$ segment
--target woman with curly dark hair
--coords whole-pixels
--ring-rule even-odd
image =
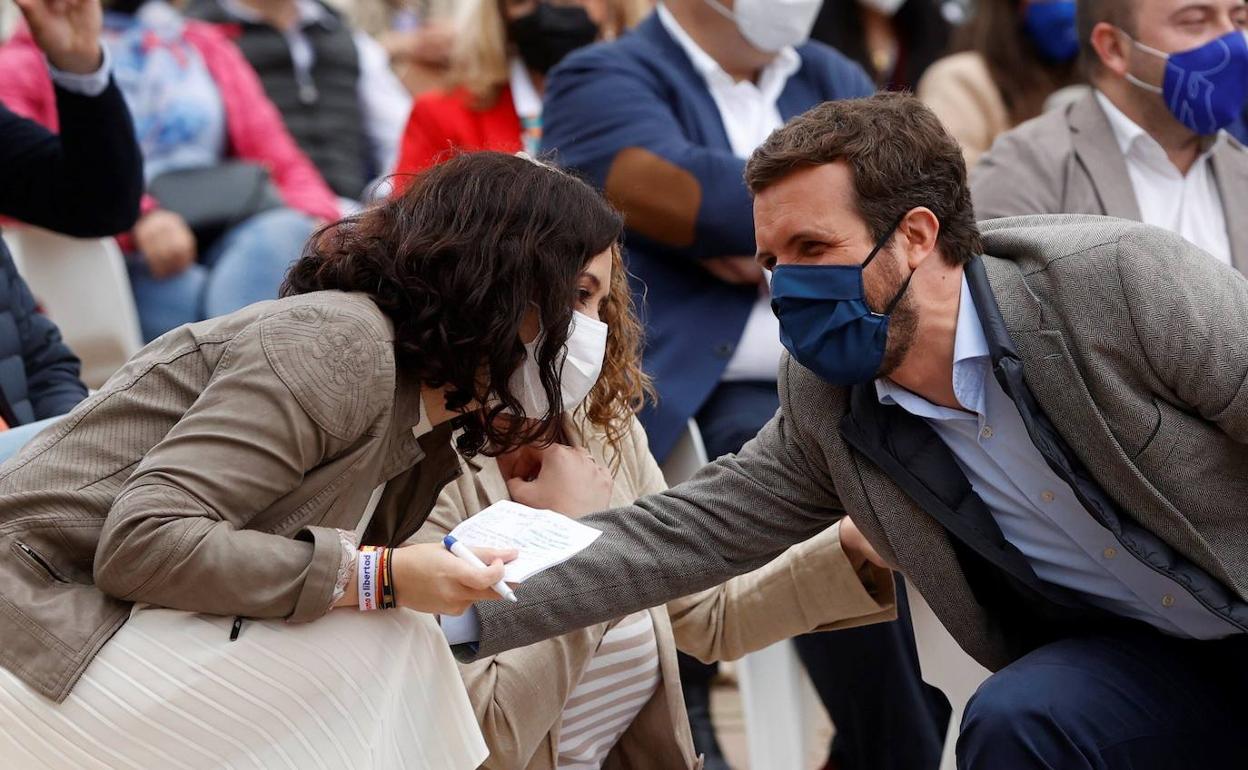
[[[25,757],[45,767],[190,765],[476,768],[487,752],[434,614],[461,612],[474,601],[490,599],[509,554],[484,551],[485,570],[468,566],[435,544],[403,545],[423,523],[443,486],[460,474],[459,453],[497,455],[522,445],[547,445],[560,436],[565,400],[595,391],[616,411],[640,394],[641,374],[634,366],[598,379],[606,342],[603,321],[577,303],[594,270],[619,264],[620,217],[591,188],[573,177],[523,158],[485,152],[457,157],[422,174],[403,195],[322,229],[290,272],[280,299],[169,332],[144,349],[95,394],[0,469],[0,715],[0,757]],[[606,468],[588,474],[582,495],[605,506],[613,483]],[[636,323],[624,305],[607,318],[635,346]],[[606,421],[608,412],[592,406],[590,417]]]
[[[552,770],[576,767],[634,767],[694,770],[699,767],[677,663],[677,649],[705,660],[728,660],[802,633],[855,626],[893,617],[893,581],[887,571],[871,566],[854,547],[848,519],[792,549],[763,568],[703,592],[538,643],[459,666],[490,754],[483,770]],[[618,248],[593,258],[578,278],[575,318],[605,323],[605,352],[600,373],[589,367],[563,379],[563,414],[553,444],[528,444],[508,451],[461,458],[462,474],[447,486],[415,540],[434,544],[458,525],[496,502],[513,499],[574,516],[601,504],[573,510],[546,497],[540,474],[549,467],[573,469],[572,482],[558,488],[593,488],[601,483],[602,467],[611,474],[610,504],[617,507],[667,488],[635,412],[651,389],[640,365],[642,334],[632,309],[632,293]],[[472,635],[473,618],[443,620],[449,638],[459,642]]]

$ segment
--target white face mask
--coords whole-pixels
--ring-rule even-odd
[[[905,5],[906,0],[858,0],[862,5],[874,10],[886,16],[894,16],[904,3]]]
[[[601,372],[605,356],[608,325],[579,312],[574,312],[566,344],[566,353],[556,361],[556,369],[560,371],[560,384],[563,412],[570,412],[583,402],[595,385]],[[526,418],[540,419],[548,410],[548,404],[540,377],[540,370],[536,361],[536,350],[542,338],[540,334],[534,341],[526,344],[527,358],[512,375],[510,388],[524,410]]]
[[[743,37],[759,50],[770,52],[777,52],[787,47],[801,45],[807,41],[823,0],[735,0],[734,10],[730,10],[718,0],[705,0],[709,5],[725,16],[734,20]]]

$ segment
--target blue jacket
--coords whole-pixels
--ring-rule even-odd
[[[87,389],[79,378],[80,362],[63,342],[55,324],[36,310],[34,300],[24,280],[20,277],[4,242],[0,238],[0,414],[11,427],[61,415],[69,411],[87,396]]]
[[[743,180],[744,160],[734,156],[717,108],[705,82],[654,13],[631,32],[613,42],[596,45],[572,54],[549,75],[543,111],[543,146],[562,165],[582,173],[624,211],[629,225],[626,243],[635,296],[647,331],[644,366],[655,381],[660,400],[641,414],[654,456],[664,459],[685,426],[719,382],[739,340],[757,295],[757,289],[721,283],[696,262],[701,259],[755,254],[752,202]],[[778,99],[779,111],[786,120],[826,100],[869,96],[875,88],[860,67],[833,49],[815,42],[798,48],[802,63]]]

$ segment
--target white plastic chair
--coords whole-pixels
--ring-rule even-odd
[[[941,770],[956,770],[955,750],[961,720],[967,704],[978,687],[991,673],[963,651],[935,614],[927,602],[912,585],[907,584],[907,594],[922,676],[925,681],[941,690],[949,700],[952,710],[940,766]]]
[[[805,767],[809,749],[811,704],[815,697],[792,643],[786,640],[745,656],[738,663],[737,671],[743,705],[750,766],[751,770],[794,770]],[[674,486],[687,480],[709,461],[697,424],[692,419],[662,467],[668,486]]]
[[[66,343],[82,361],[82,380],[94,390],[142,347],[142,337],[124,258],[113,239],[78,239],[27,226],[5,227],[3,235],[20,273],[28,284],[37,301],[59,328]]]

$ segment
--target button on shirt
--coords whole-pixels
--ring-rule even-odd
[[[1107,117],[1119,147],[1122,152],[1143,222],[1175,233],[1206,251],[1224,263],[1231,264],[1231,252],[1223,205],[1214,174],[1211,155],[1218,143],[1227,141],[1221,131],[1209,147],[1201,154],[1184,177],[1172,163],[1159,143],[1123,113],[1098,90],[1096,97]]]
[[[685,32],[663,3],[657,7],[658,18],[669,35],[680,45],[696,71],[702,76],[715,103],[734,155],[746,159],[783,121],[776,103],[791,76],[801,68],[800,55],[791,47],[783,48],[760,73],[757,82],[735,80]],[[778,322],[770,307],[770,292],[767,284],[762,284],[740,340],[723,374],[724,381],[775,380],[783,347],[780,342]]]
[[[1016,406],[994,377],[988,345],[964,277],[955,339],[953,381],[955,396],[966,411],[939,406],[885,379],[875,381],[880,403],[898,406],[928,423],[952,453],[977,494],[989,508],[1004,537],[1022,553],[1040,579],[1076,592],[1089,604],[1123,617],[1141,620],[1166,633],[1183,638],[1212,639],[1240,633],[1239,629],[1202,606],[1179,584],[1138,560],[1086,511],[1071,489],[1049,466],[1031,440]]]

